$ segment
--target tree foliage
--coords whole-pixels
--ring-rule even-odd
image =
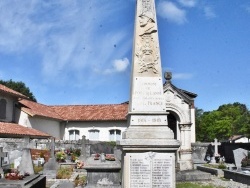
[[[18,82],[12,81],[11,79],[7,81],[0,80],[0,84],[5,85],[5,86],[14,90],[30,98],[30,100],[35,101],[33,102],[37,102],[37,101],[35,97],[28,87],[25,85],[26,84],[20,81]]]
[[[240,103],[236,102],[235,103],[222,105],[216,110],[207,112],[202,112],[204,111],[200,109],[196,109],[196,136],[198,141],[213,141],[215,137],[220,140],[228,140],[230,136],[235,135],[244,135],[250,138],[250,113],[245,104]]]

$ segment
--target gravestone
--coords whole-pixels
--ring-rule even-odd
[[[123,138],[120,143],[122,150],[123,174],[122,187],[131,188],[135,185],[134,187],[139,187],[139,183],[136,185],[136,176],[141,177],[141,181],[145,181],[145,187],[151,187],[148,185],[154,185],[158,187],[170,188],[175,187],[175,163],[170,161],[165,167],[165,162],[162,157],[163,157],[171,161],[175,161],[175,154],[181,143],[174,138],[174,133],[168,126],[167,114],[166,110],[165,99],[163,92],[163,87],[161,63],[159,46],[158,31],[156,17],[155,4],[155,0],[137,0],[136,7],[135,25],[134,42],[132,66],[130,99],[127,119],[129,127],[125,131],[123,134]],[[149,167],[149,163],[155,164],[154,159],[150,162],[143,164],[139,164],[141,169],[145,168],[145,171],[141,170],[136,173],[135,169],[136,165],[133,161],[139,160],[140,162],[144,158],[156,156],[155,160],[164,167],[156,166],[160,169],[157,177],[154,167]],[[155,178],[159,178],[157,184]]]
[[[3,152],[3,147],[0,147],[0,172],[1,178],[4,178],[3,163],[2,165],[3,159],[3,158],[7,156],[7,152]]]
[[[237,171],[241,171],[241,163],[242,159],[246,157],[248,155],[248,151],[244,149],[240,148],[239,148],[235,150],[233,150],[234,157],[235,163],[235,164],[237,168]]]
[[[79,158],[79,160],[85,161],[86,159],[86,136],[83,135],[82,137],[81,144],[81,154]]]
[[[220,154],[218,152],[218,146],[222,144],[221,143],[217,141],[219,140],[215,138],[214,140],[215,141],[210,144],[213,146],[214,146],[214,153],[211,159],[211,163],[216,163],[215,157],[220,157]]]
[[[56,178],[56,174],[59,167],[59,166],[56,160],[55,155],[55,138],[51,138],[50,159],[49,157],[48,163],[47,161],[44,165],[43,172],[43,176],[44,174],[47,178],[48,179],[54,179]]]
[[[21,175],[25,175],[23,174],[27,173],[31,175],[35,174],[34,173],[34,171],[33,162],[31,156],[30,149],[26,148],[24,148],[22,154],[22,156],[20,164],[18,168],[19,171]]]
[[[207,143],[195,142],[197,143],[192,143],[192,158],[194,166],[195,169],[197,165],[203,164],[207,162],[205,159],[206,159],[206,154],[208,147],[209,144]]]
[[[21,175],[25,175],[23,174],[27,173],[31,175],[35,174],[34,173],[34,170],[33,163],[30,150],[30,139],[29,137],[25,137],[24,140],[24,144],[23,142],[24,147],[22,151],[22,154],[20,164],[18,168],[19,171]]]

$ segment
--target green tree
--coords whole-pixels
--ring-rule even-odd
[[[11,79],[7,81],[0,80],[0,84],[5,85],[5,86],[14,90],[20,93],[21,93],[26,96],[30,98],[30,100],[31,100],[35,102],[37,102],[36,98],[35,97],[28,87],[25,85],[26,84],[20,81],[18,82],[12,81]]]
[[[196,113],[196,135],[198,141],[213,141],[214,138],[217,138],[221,140],[227,140],[230,136],[239,134],[241,135],[250,136],[250,114],[246,106],[246,105],[236,102],[237,103],[221,105],[218,109],[210,112],[203,112],[202,114]]]

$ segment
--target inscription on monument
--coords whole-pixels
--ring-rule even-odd
[[[130,125],[166,125],[167,123],[167,116],[165,115],[134,115],[131,119]]]
[[[160,112],[165,111],[164,97],[163,93],[163,89],[161,81],[159,82],[160,78],[154,77],[137,77],[135,81],[134,82],[134,87],[132,95],[132,111],[156,111]]]
[[[174,154],[162,153],[149,152],[145,153],[129,154],[129,159],[130,173],[129,177],[130,181],[130,187],[133,188],[137,188],[141,187],[148,188],[154,187],[165,188],[172,188],[173,186],[173,169]]]

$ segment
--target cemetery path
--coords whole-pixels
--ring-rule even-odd
[[[211,181],[205,181],[201,183],[205,185],[212,184],[217,187],[232,188],[250,188],[250,185],[244,184],[237,182],[236,182],[232,180],[222,179],[216,176],[212,175],[211,177]]]

